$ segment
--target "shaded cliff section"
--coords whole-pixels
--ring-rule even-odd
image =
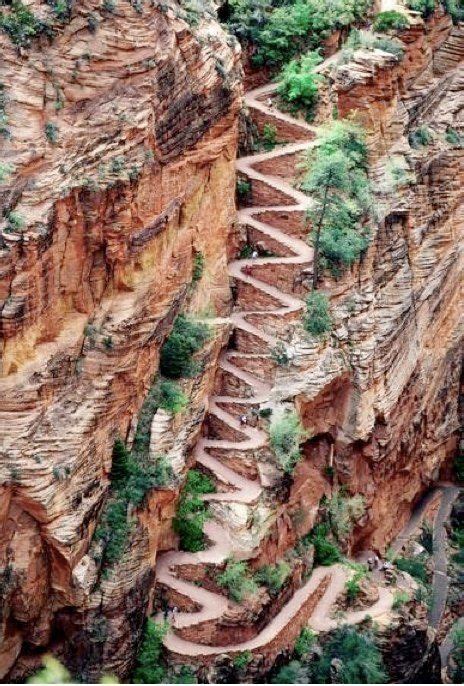
[[[21,681],[38,667],[43,651],[51,649],[80,676],[94,681],[104,668],[124,678],[129,674],[146,612],[149,608],[157,549],[172,546],[170,526],[176,491],[153,492],[137,515],[129,551],[106,577],[99,575],[98,564],[86,554],[108,493],[114,438],[132,436],[138,413],[158,366],[160,348],[179,310],[202,316],[227,313],[230,303],[226,249],[234,216],[235,158],[240,90],[239,48],[221,31],[212,13],[192,14],[175,2],[99,4],[88,0],[75,2],[66,19],[59,22],[48,5],[33,2],[29,9],[54,28],[20,48],[0,33],[2,100],[9,133],[1,141],[3,160],[9,165],[0,190],[3,217],[0,240],[0,320],[1,342],[0,404],[0,593],[0,678]],[[204,373],[188,383],[189,408],[171,427],[171,444],[185,455],[198,433],[225,333],[224,327],[216,331],[203,355]],[[193,270],[201,254],[202,276],[192,288]]]

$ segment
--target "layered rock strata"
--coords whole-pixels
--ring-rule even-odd
[[[58,22],[48,6],[32,2],[30,10],[54,27],[53,39],[41,35],[17,50],[5,34],[0,34],[2,98],[8,122],[8,137],[2,141],[2,161],[9,163],[0,194],[3,211],[0,256],[1,339],[0,420],[1,451],[0,562],[2,581],[0,675],[20,680],[40,662],[40,653],[50,646],[84,677],[95,679],[103,667],[123,677],[128,674],[150,597],[149,589],[158,547],[168,546],[175,495],[172,491],[155,493],[140,513],[128,558],[97,587],[98,567],[86,554],[108,491],[112,446],[117,435],[130,438],[144,397],[158,367],[159,350],[180,308],[203,316],[226,313],[230,297],[226,269],[226,247],[234,213],[236,123],[239,104],[239,53],[208,13],[193,17],[176,3],[119,4],[110,10],[90,1],[75,3],[67,20]],[[187,387],[191,402],[188,416],[171,426],[171,447],[184,456],[199,430],[225,328],[219,329],[205,352],[205,373]],[[194,263],[200,254],[204,266],[200,281],[191,287]]]

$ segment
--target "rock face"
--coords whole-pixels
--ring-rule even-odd
[[[112,446],[116,435],[130,436],[140,407],[158,365],[159,350],[177,312],[184,307],[195,313],[227,312],[230,296],[225,266],[228,234],[234,218],[235,158],[240,88],[239,52],[207,13],[194,17],[175,3],[121,3],[105,10],[92,0],[75,2],[69,20],[58,22],[50,7],[34,2],[30,7],[37,16],[54,25],[55,37],[38,36],[26,48],[16,49],[6,34],[0,34],[2,98],[10,136],[2,141],[2,161],[9,165],[0,193],[4,217],[0,242],[0,328],[1,332],[0,425],[0,566],[2,573],[0,675],[21,680],[38,662],[33,656],[51,645],[87,678],[96,678],[104,661],[111,672],[127,675],[150,597],[149,589],[158,547],[170,546],[170,525],[176,495],[172,492],[156,492],[140,515],[129,558],[94,590],[98,571],[86,553],[108,490]],[[206,353],[205,373],[187,389],[191,400],[188,417],[170,427],[172,448],[185,455],[200,425],[225,330],[219,330]],[[204,258],[203,276],[193,289],[190,285],[195,255]]]
[[[314,466],[322,463],[333,467],[336,482],[346,484],[351,492],[364,494],[368,512],[352,536],[351,547],[384,549],[408,519],[413,504],[446,467],[456,449],[459,429],[458,404],[462,356],[463,213],[462,209],[463,149],[448,142],[449,129],[462,132],[462,98],[464,39],[462,28],[453,27],[447,16],[438,13],[425,24],[420,22],[402,35],[406,55],[400,61],[381,51],[358,51],[353,61],[332,71],[329,96],[343,116],[353,112],[366,126],[371,147],[371,171],[380,221],[373,230],[371,247],[360,265],[337,282],[327,278],[324,285],[331,296],[336,329],[331,344],[313,345],[295,338],[297,374],[283,370],[277,384],[279,397],[296,397],[305,424],[313,436],[306,446],[307,460],[297,469],[297,481],[307,472],[310,478],[300,487],[302,507],[307,509],[309,492],[313,506],[327,490],[327,482],[318,485],[313,476]],[[434,135],[431,143],[415,148],[408,143],[418,127],[425,127]]]

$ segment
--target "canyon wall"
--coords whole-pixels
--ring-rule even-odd
[[[87,552],[108,492],[112,447],[116,437],[132,437],[140,407],[157,370],[161,345],[180,309],[205,317],[228,312],[230,297],[226,268],[228,235],[234,218],[235,158],[240,90],[239,51],[233,39],[222,33],[211,12],[187,13],[176,3],[98,3],[86,0],[75,3],[65,19],[59,20],[50,6],[35,1],[29,7],[50,29],[19,48],[4,33],[0,34],[2,103],[6,131],[1,141],[3,162],[8,165],[0,189],[3,219],[0,241],[0,319],[1,341],[0,416],[0,541],[1,599],[0,677],[20,680],[37,668],[44,650],[50,647],[84,678],[97,678],[104,662],[106,669],[127,677],[148,605],[157,548],[171,545],[170,520],[174,511],[175,491],[155,491],[137,517],[129,554],[103,579],[96,562]],[[181,421],[164,419],[171,443],[165,447],[184,457],[200,427],[226,328],[219,326],[204,352],[205,374],[185,384],[190,406]],[[204,264],[201,279],[192,287],[193,263],[199,254]]]
[[[425,23],[420,19],[400,35],[406,50],[401,60],[381,51],[358,50],[348,63],[337,66],[328,77],[325,96],[342,116],[353,116],[366,127],[371,154],[371,172],[376,205],[371,246],[359,265],[337,281],[327,276],[322,287],[330,295],[335,329],[329,341],[310,344],[296,333],[292,342],[297,372],[283,368],[276,379],[276,398],[295,398],[310,437],[305,446],[306,459],[298,466],[287,509],[277,525],[272,547],[282,549],[302,528],[289,520],[303,520],[303,531],[314,523],[320,498],[336,485],[345,484],[350,493],[362,493],[368,509],[349,542],[353,550],[371,546],[382,552],[407,520],[415,503],[433,482],[447,472],[456,450],[459,426],[458,403],[462,358],[463,222],[462,191],[464,167],[462,101],[464,38],[462,27],[453,26],[449,17],[440,10]],[[414,145],[414,132],[423,126],[433,135],[427,145]]]

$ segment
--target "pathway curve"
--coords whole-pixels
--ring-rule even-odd
[[[239,222],[255,229],[279,245],[286,256],[236,260],[229,264],[229,274],[236,282],[255,289],[261,304],[261,310],[247,310],[238,292],[237,309],[230,317],[235,333],[236,349],[225,352],[220,359],[220,369],[246,389],[237,396],[225,395],[210,398],[208,413],[217,417],[227,430],[227,438],[202,438],[195,448],[195,460],[230,490],[204,496],[208,501],[232,502],[252,505],[258,501],[263,487],[259,482],[241,476],[213,454],[214,450],[239,452],[254,451],[267,444],[267,433],[248,425],[243,426],[237,418],[243,411],[243,406],[270,402],[271,385],[234,363],[257,357],[270,358],[271,349],[279,342],[275,332],[279,327],[279,322],[301,314],[305,306],[302,300],[253,275],[255,270],[267,265],[294,265],[299,270],[312,264],[313,250],[307,243],[276,227],[280,213],[301,215],[310,207],[311,200],[282,177],[258,171],[256,166],[279,158],[308,150],[313,144],[315,128],[288,115],[267,107],[259,98],[274,89],[272,85],[248,93],[245,99],[247,106],[300,131],[297,142],[281,146],[269,152],[239,159],[237,163],[238,172],[248,177],[253,182],[263,184],[271,197],[273,190],[281,203],[285,197],[285,204],[242,209],[239,213]],[[204,529],[210,543],[208,549],[199,553],[170,552],[160,556],[157,565],[157,581],[195,602],[197,611],[177,613],[171,629],[165,638],[165,646],[174,653],[186,656],[208,655],[256,649],[272,641],[297,615],[304,604],[329,577],[328,587],[316,606],[308,624],[318,631],[327,631],[336,626],[336,621],[330,618],[330,612],[335,600],[342,592],[351,572],[341,565],[315,569],[309,580],[254,639],[236,645],[222,646],[209,646],[185,640],[175,631],[205,621],[218,620],[228,608],[229,602],[225,596],[210,592],[178,577],[175,569],[180,565],[211,564],[219,565],[233,554],[244,557],[252,551],[236,550],[227,529],[214,519],[207,522]],[[381,588],[379,601],[367,611],[372,617],[380,617],[391,609],[393,597],[389,589]],[[367,612],[353,612],[344,620],[353,623],[361,621]],[[274,215],[273,226],[263,220],[263,212]],[[236,412],[226,411],[223,406],[236,407]],[[231,431],[242,438],[230,439]],[[269,301],[269,308],[262,304]]]

